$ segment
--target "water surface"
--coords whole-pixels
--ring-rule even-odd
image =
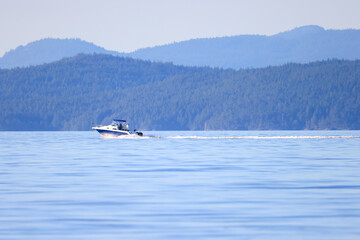
[[[95,132],[0,132],[0,239],[203,239],[360,239],[360,131],[218,131],[188,132],[145,132],[146,138],[133,138],[103,139]]]

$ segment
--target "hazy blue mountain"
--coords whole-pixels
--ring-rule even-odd
[[[128,54],[109,51],[90,43],[76,39],[43,39],[17,48],[6,53],[0,60],[0,68],[11,68],[21,66],[35,65],[52,62],[67,57],[75,56],[80,53],[94,53],[109,54],[119,56],[127,56],[139,59],[164,62],[171,62],[177,65],[192,66],[204,66],[239,69],[242,68],[252,68],[281,65],[288,63],[306,63],[316,61],[331,59],[342,59],[351,60],[360,59],[360,30],[325,30],[318,26],[305,26],[271,36],[251,35],[243,35],[226,37],[195,39],[156,47],[141,49]]]
[[[112,118],[126,118],[139,129],[155,130],[258,129],[360,129],[360,61],[331,60],[306,64],[288,64],[281,66],[256,69],[235,70],[231,69],[226,70],[202,67],[186,67],[127,58],[93,54],[94,55],[80,55],[53,63],[32,67],[7,70],[0,70],[0,130],[90,130],[92,123],[109,123]]]
[[[96,53],[116,55],[122,55],[116,52],[106,50],[91,43],[77,39],[54,39],[48,38],[29,43],[25,46],[20,46],[15,49],[8,52],[0,59],[0,68],[5,68],[24,67],[32,65],[37,65],[45,63],[53,62],[61,59],[65,57],[69,57],[74,56],[80,53],[88,54],[92,53]]]
[[[318,26],[304,26],[285,32],[280,33],[272,36],[250,35],[245,35],[226,37],[195,39],[156,47],[141,49],[127,55],[135,58],[165,62],[171,62],[175,64],[189,66],[204,66],[239,69],[242,68],[253,68],[280,65],[288,63],[306,63],[314,61],[325,60],[334,58],[351,60],[360,59],[360,30],[325,30]]]

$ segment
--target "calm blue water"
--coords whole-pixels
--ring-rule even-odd
[[[360,131],[215,131],[211,132],[144,132],[154,137],[139,139],[103,139],[95,132],[0,132],[0,239],[138,239],[330,239],[360,239],[360,137]]]

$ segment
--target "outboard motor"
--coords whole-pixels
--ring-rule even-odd
[[[143,136],[143,133],[142,132],[138,132],[136,131],[138,130],[134,129],[135,134],[137,134],[139,136]]]

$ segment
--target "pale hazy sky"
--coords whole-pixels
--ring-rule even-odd
[[[96,0],[0,0],[0,57],[9,50],[36,40],[49,37],[56,38],[80,38],[110,50],[128,52],[141,48],[196,38],[250,34],[270,35],[304,25],[318,25],[328,29],[345,29],[349,28],[360,29],[360,0]]]

